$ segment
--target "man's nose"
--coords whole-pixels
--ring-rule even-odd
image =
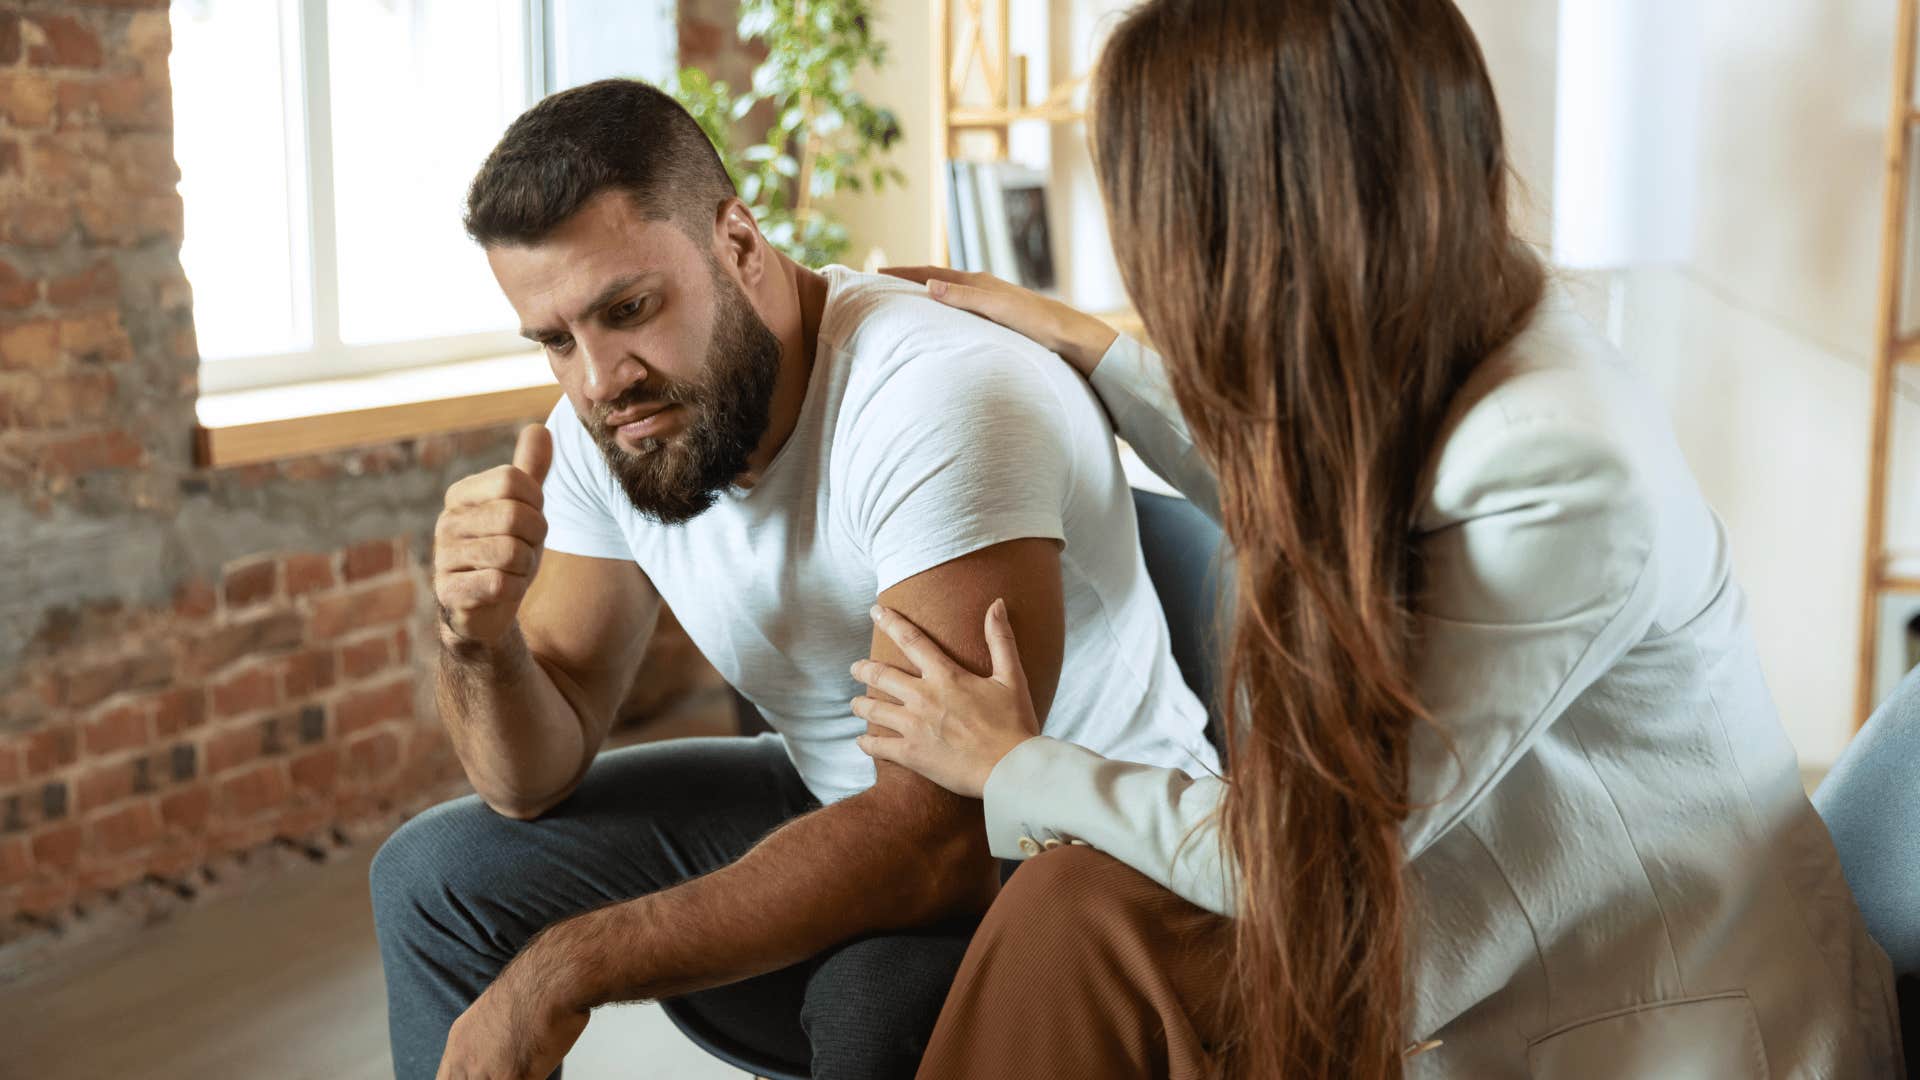
[[[604,343],[597,348],[590,347],[584,340],[579,342],[583,355],[583,394],[588,400],[598,403],[609,403],[645,377],[645,372],[629,352],[613,343]]]

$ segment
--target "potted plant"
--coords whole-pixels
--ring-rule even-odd
[[[853,88],[854,73],[864,65],[882,66],[886,47],[873,36],[871,6],[867,0],[741,0],[737,29],[741,40],[760,40],[768,54],[753,72],[751,88],[738,92],[696,68],[681,68],[672,91],[710,137],[744,201],[750,204],[768,241],[803,265],[816,266],[841,260],[849,245],[847,229],[820,208],[820,200],[842,191],[880,190],[888,183],[905,183],[902,171],[886,162],[886,154],[903,135],[895,113],[868,101]],[[770,117],[760,141],[739,138],[745,122]]]

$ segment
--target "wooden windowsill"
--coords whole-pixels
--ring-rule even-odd
[[[205,395],[199,398],[195,461],[202,466],[219,467],[242,465],[546,416],[561,394],[540,354],[528,353],[417,368],[362,377]]]

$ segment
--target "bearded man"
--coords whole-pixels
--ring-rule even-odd
[[[990,670],[985,614],[1002,597],[1044,731],[1119,759],[1214,770],[1204,710],[1182,682],[1140,553],[1133,507],[1106,415],[1069,366],[1023,337],[933,301],[918,287],[833,266],[814,272],[772,249],[697,124],[671,99],[643,83],[610,79],[552,95],[512,124],[471,185],[465,220],[529,337],[544,349],[564,395],[545,424],[523,431],[512,462],[453,484],[436,535],[440,713],[475,792],[413,817],[379,849],[370,873],[397,1075],[552,1076],[596,1005],[700,993],[710,1007],[750,1018],[822,1080],[911,1076],[974,925],[1002,881],[983,831],[981,806],[860,751],[852,664],[869,656],[912,669],[873,618],[897,611],[978,673]],[[718,671],[763,713],[774,733],[745,738],[684,739],[599,753],[665,602]]]

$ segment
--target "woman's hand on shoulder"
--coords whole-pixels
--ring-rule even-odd
[[[882,268],[882,273],[927,286],[929,295],[942,303],[983,316],[1021,334],[1063,357],[1084,377],[1089,377],[1119,334],[1103,321],[1067,305],[981,272],[969,272],[931,266]]]

